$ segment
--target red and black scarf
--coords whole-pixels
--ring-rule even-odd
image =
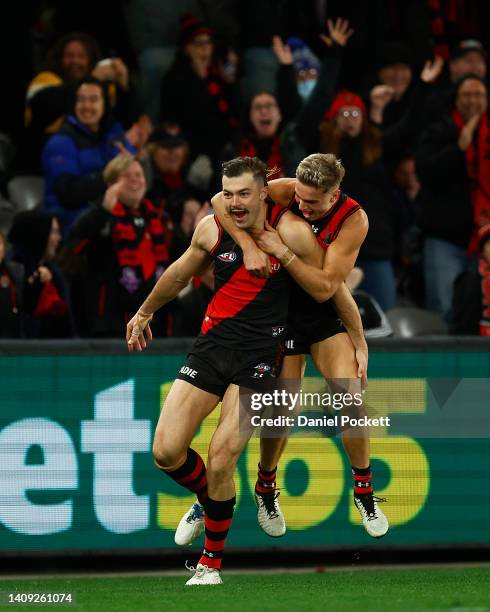
[[[238,126],[238,120],[233,114],[228,101],[224,93],[223,81],[221,77],[219,69],[217,65],[213,64],[208,68],[207,83],[207,90],[209,94],[214,100],[219,112],[224,116],[229,128],[235,130]]]
[[[112,212],[113,218],[112,239],[116,252],[118,263],[121,268],[129,267],[136,269],[141,273],[141,277],[146,281],[154,275],[158,266],[166,266],[169,262],[169,240],[157,210],[149,200],[144,199],[137,209],[130,209],[119,202],[115,206]]]
[[[450,45],[455,40],[463,38],[469,38],[479,34],[480,28],[479,17],[475,2],[468,2],[468,0],[426,0],[427,13],[430,23],[432,39],[434,44],[433,51],[434,55],[442,56],[446,61],[450,59]]]
[[[467,171],[471,187],[471,197],[473,212],[473,217],[475,232],[470,243],[469,250],[469,254],[474,254],[478,248],[478,238],[477,233],[478,229],[490,222],[490,132],[487,113],[484,113],[478,125],[473,142],[468,147],[465,154],[467,167]],[[453,110],[452,117],[453,121],[460,132],[464,126],[464,122],[459,112]]]
[[[285,161],[282,155],[279,137],[277,135],[272,138],[272,141],[269,154],[267,159],[262,159],[257,151],[257,147],[252,138],[247,137],[241,142],[239,154],[240,156],[257,157],[261,158],[263,162],[265,162],[270,170],[274,170],[275,171],[266,177],[271,180],[283,177],[284,173]]]

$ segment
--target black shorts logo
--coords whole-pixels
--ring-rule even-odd
[[[263,378],[266,373],[271,372],[272,368],[269,364],[265,363],[260,363],[254,367],[255,372],[254,370],[253,378]]]
[[[285,328],[285,326],[275,326],[277,327],[272,327],[272,337],[277,337],[281,336],[284,332]]]
[[[197,377],[198,372],[194,369],[193,369],[188,366],[184,366],[180,369],[179,373],[193,379]]]

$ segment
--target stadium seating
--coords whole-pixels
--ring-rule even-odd
[[[387,318],[393,330],[393,334],[395,338],[408,338],[420,336],[448,334],[448,326],[441,316],[433,312],[415,307],[399,307],[389,310],[386,314]]]
[[[17,212],[27,210],[31,210],[35,208],[42,202],[44,193],[44,179],[39,176],[29,176],[18,176],[10,180],[7,187],[9,199],[14,205]]]

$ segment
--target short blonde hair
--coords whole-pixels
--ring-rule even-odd
[[[296,171],[296,179],[304,184],[321,190],[327,192],[333,188],[339,186],[345,174],[345,170],[340,159],[330,153],[316,153],[310,155],[301,161]]]
[[[110,185],[116,183],[119,179],[121,175],[125,173],[134,161],[138,161],[136,157],[128,153],[122,152],[112,159],[105,167],[103,171],[103,177],[106,184]]]

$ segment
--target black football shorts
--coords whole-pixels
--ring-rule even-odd
[[[284,342],[285,349],[283,354],[286,356],[290,355],[309,354],[311,345],[319,342],[340,333],[347,332],[339,318],[329,317],[323,317],[316,319],[305,317],[296,317],[288,322],[287,330]]]
[[[203,390],[221,397],[225,394],[227,388],[231,383],[261,393],[265,392],[275,384],[275,378],[279,375],[282,363],[282,352],[277,342],[269,349],[257,351],[242,351],[223,347],[214,340],[205,336],[199,336],[194,346],[188,355],[185,363],[175,378],[183,380]]]

